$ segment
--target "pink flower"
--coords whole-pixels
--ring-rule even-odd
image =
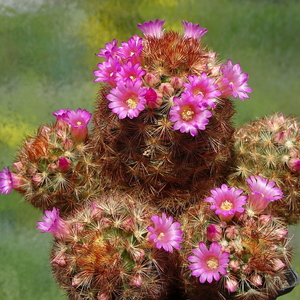
[[[122,42],[118,52],[119,58],[125,63],[130,60],[133,65],[140,63],[142,50],[143,48],[142,42],[142,38],[141,38],[136,35],[135,35],[129,39],[128,42]]]
[[[178,244],[183,241],[183,237],[182,239],[183,232],[177,229],[182,225],[178,222],[173,222],[173,217],[169,217],[167,218],[165,213],[162,213],[162,217],[156,216],[156,215],[151,217],[151,219],[155,225],[154,229],[152,226],[147,227],[148,231],[150,232],[149,239],[154,242],[157,249],[163,248],[164,250],[172,253],[174,248],[178,250],[182,247]]]
[[[9,194],[12,188],[13,189],[18,189],[21,187],[22,183],[22,179],[20,175],[16,174],[10,172],[9,167],[5,168],[4,167],[1,173],[0,171],[0,190],[2,194]]]
[[[11,190],[12,188],[13,190],[13,183],[12,174],[9,170],[9,167],[5,168],[4,167],[1,173],[0,171],[0,190],[2,194],[9,194]]]
[[[117,81],[125,81],[128,79],[134,81],[138,79],[142,79],[142,76],[146,74],[146,70],[145,72],[141,67],[139,63],[138,63],[134,65],[130,61],[123,65],[122,64],[121,70],[117,73],[116,78]]]
[[[71,110],[67,109],[67,110],[60,109],[56,112],[55,113],[51,113],[56,117],[56,125],[55,123],[56,128],[61,129],[65,128],[69,125],[68,124],[64,119],[69,111]]]
[[[140,80],[132,81],[128,78],[125,82],[119,81],[116,88],[112,89],[107,96],[107,99],[112,102],[107,106],[112,109],[113,112],[119,114],[119,119],[123,119],[128,116],[131,119],[138,116],[140,112],[145,109],[146,100],[145,95],[147,92],[147,88],[142,86],[142,81]]]
[[[142,25],[143,24],[138,24],[139,29],[142,30],[145,36],[150,36],[158,38],[162,37],[163,33],[162,27],[165,21],[165,20],[160,21],[160,20],[157,19],[154,21],[149,20],[151,21],[146,22]]]
[[[278,200],[282,198],[283,198],[283,193],[281,189],[277,187],[274,187],[275,183],[271,181],[270,182],[266,179],[263,178],[259,176],[254,177],[256,176],[251,175],[250,178],[246,179],[247,183],[251,190],[251,193],[248,198],[248,204],[251,209],[256,212],[261,212],[266,208],[269,203],[269,202]]]
[[[200,109],[199,104],[201,97],[194,97],[189,93],[182,93],[180,98],[176,97],[172,98],[175,104],[171,109],[170,112],[170,121],[175,123],[173,126],[174,130],[180,130],[181,133],[188,132],[193,136],[196,136],[198,133],[198,129],[205,130],[206,126],[209,122],[208,117],[209,119],[212,115],[211,111]]]
[[[202,73],[201,76],[197,76],[193,75],[193,76],[188,75],[188,79],[190,83],[185,83],[182,85],[196,97],[198,94],[202,95],[202,99],[201,102],[206,109],[207,105],[214,108],[215,106],[216,97],[220,96],[222,94],[218,89],[217,91],[218,85],[214,83],[215,79],[213,78],[208,78],[206,73]]]
[[[223,74],[219,80],[218,81],[219,88],[222,92],[222,96],[225,97],[231,96],[231,95],[235,98],[239,97],[243,102],[244,98],[249,98],[249,95],[245,93],[251,93],[252,89],[248,86],[247,82],[248,78],[248,74],[246,73],[242,73],[242,70],[239,63],[232,65],[232,64],[231,60],[228,60],[228,66],[224,65],[222,66],[221,70]]]
[[[230,254],[221,250],[222,246],[216,242],[213,242],[210,246],[209,251],[204,242],[199,242],[199,248],[193,249],[192,251],[194,255],[188,257],[188,261],[193,262],[189,267],[192,271],[192,276],[200,277],[199,278],[200,283],[204,283],[206,281],[210,283],[214,280],[218,281],[220,278],[220,274],[223,275],[227,274],[226,268],[228,267],[229,259]]]
[[[222,231],[221,226],[212,224],[208,226],[206,230],[207,239],[210,241],[219,241],[222,237]]]
[[[195,24],[186,21],[182,21],[184,28],[184,37],[187,38],[192,38],[197,39],[199,40],[207,31],[207,29],[205,28],[199,28],[200,26],[200,24],[193,25]]]
[[[66,121],[71,125],[71,131],[72,135],[76,141],[84,141],[88,133],[88,127],[87,127],[92,115],[91,113],[84,109],[78,108],[76,112],[72,110],[68,111],[64,119]]]
[[[98,68],[101,70],[96,70],[95,69],[94,74],[97,78],[93,81],[97,82],[101,81],[105,82],[112,87],[116,87],[116,78],[117,74],[121,69],[121,65],[118,58],[116,57],[110,57],[109,56],[108,61],[104,61],[103,63],[98,64]]]
[[[71,111],[68,109],[66,110],[60,109],[55,113],[52,113],[57,119],[64,118],[67,113],[67,112]]]
[[[95,55],[101,57],[102,57],[106,59],[106,60],[110,58],[111,57],[115,57],[116,53],[117,54],[119,47],[118,49],[117,42],[118,44],[117,40],[114,39],[111,43],[106,43],[104,49],[100,49],[101,52],[98,54]]]
[[[241,195],[244,191],[240,189],[230,188],[225,184],[222,184],[221,188],[216,188],[211,191],[211,197],[206,198],[205,202],[210,202],[214,204],[209,208],[215,209],[215,213],[219,216],[221,220],[226,221],[230,221],[236,212],[243,213],[245,208],[241,207],[246,204],[247,196]]]
[[[37,228],[43,231],[40,232],[42,233],[49,232],[54,235],[53,236],[57,238],[67,236],[69,233],[69,225],[61,218],[59,217],[60,213],[58,209],[54,207],[51,211],[46,210],[45,212],[45,216],[42,217],[44,221],[39,221],[37,226],[35,227]]]

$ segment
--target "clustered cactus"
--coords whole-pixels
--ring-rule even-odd
[[[143,37],[135,36],[119,45],[115,39],[96,55],[103,59],[94,73],[96,82],[101,82],[94,113],[92,130],[87,129],[92,114],[80,108],[76,111],[68,109],[53,113],[57,120],[54,124],[41,126],[35,135],[28,137],[18,151],[12,169],[4,168],[0,175],[0,192],[9,194],[12,188],[23,194],[24,200],[46,213],[36,227],[43,232],[50,232],[54,238],[50,259],[55,279],[70,300],[169,299],[274,299],[288,284],[287,275],[291,266],[291,249],[288,236],[288,225],[297,223],[299,219],[299,179],[300,165],[299,124],[296,119],[278,114],[257,120],[238,129],[234,128],[231,119],[235,112],[232,97],[244,100],[252,90],[247,84],[248,75],[242,72],[240,65],[229,60],[224,64],[200,39],[208,30],[183,20],[184,34],[163,30],[164,21],[156,20],[137,25],[143,31]]]

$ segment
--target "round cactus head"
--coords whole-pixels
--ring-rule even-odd
[[[94,128],[92,141],[97,157],[103,167],[102,170],[113,182],[126,188],[137,187],[164,206],[178,206],[178,202],[184,205],[191,200],[191,194],[206,191],[225,174],[231,155],[231,138],[234,131],[230,120],[235,111],[230,97],[248,98],[247,92],[252,92],[247,85],[247,74],[243,73],[239,65],[228,60],[227,64],[220,63],[215,53],[202,44],[201,37],[207,30],[184,21],[184,34],[162,30],[164,21],[156,20],[137,25],[143,32],[143,37],[135,36],[118,46],[116,39],[97,54],[105,60],[98,65],[99,69],[94,72],[97,81],[103,82],[97,101],[97,106],[94,116]]]

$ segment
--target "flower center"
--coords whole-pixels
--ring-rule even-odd
[[[77,124],[79,126],[83,125],[82,124],[82,122],[81,121],[77,121],[76,125]]]
[[[193,90],[193,94],[195,95],[199,95],[199,94],[203,96],[205,94],[199,89],[201,88],[196,88]]]
[[[126,100],[127,107],[131,109],[135,109],[138,103],[139,102],[135,99],[130,98]]]
[[[207,265],[210,270],[214,270],[218,269],[219,265],[219,260],[217,258],[213,257],[208,260],[206,262]]]
[[[162,240],[162,238],[166,235],[162,232],[160,233],[159,234],[157,238],[158,240]]]
[[[186,105],[187,106],[183,106],[181,110],[181,119],[188,122],[189,120],[190,122],[193,118],[193,116],[195,113],[194,111],[190,106]]]
[[[222,202],[221,207],[222,210],[227,210],[227,211],[232,209],[233,205],[232,203],[227,200],[226,200]]]

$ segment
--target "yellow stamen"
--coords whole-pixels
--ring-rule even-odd
[[[222,202],[221,207],[222,210],[231,210],[233,206],[234,205],[230,202],[226,200]]]
[[[135,99],[128,98],[130,99],[126,100],[126,105],[127,103],[128,108],[135,109],[138,103],[139,102]]]
[[[206,261],[206,263],[209,269],[214,270],[218,269],[219,265],[219,260],[217,258],[214,257],[210,258],[210,259]]]
[[[157,239],[160,240],[166,235],[162,232],[159,234]]]
[[[195,112],[192,110],[190,106],[186,105],[187,106],[183,106],[181,112],[181,119],[185,121],[189,121],[193,119],[193,116]]]
[[[79,126],[83,125],[82,124],[82,122],[81,121],[77,121],[76,125],[77,124]]]

